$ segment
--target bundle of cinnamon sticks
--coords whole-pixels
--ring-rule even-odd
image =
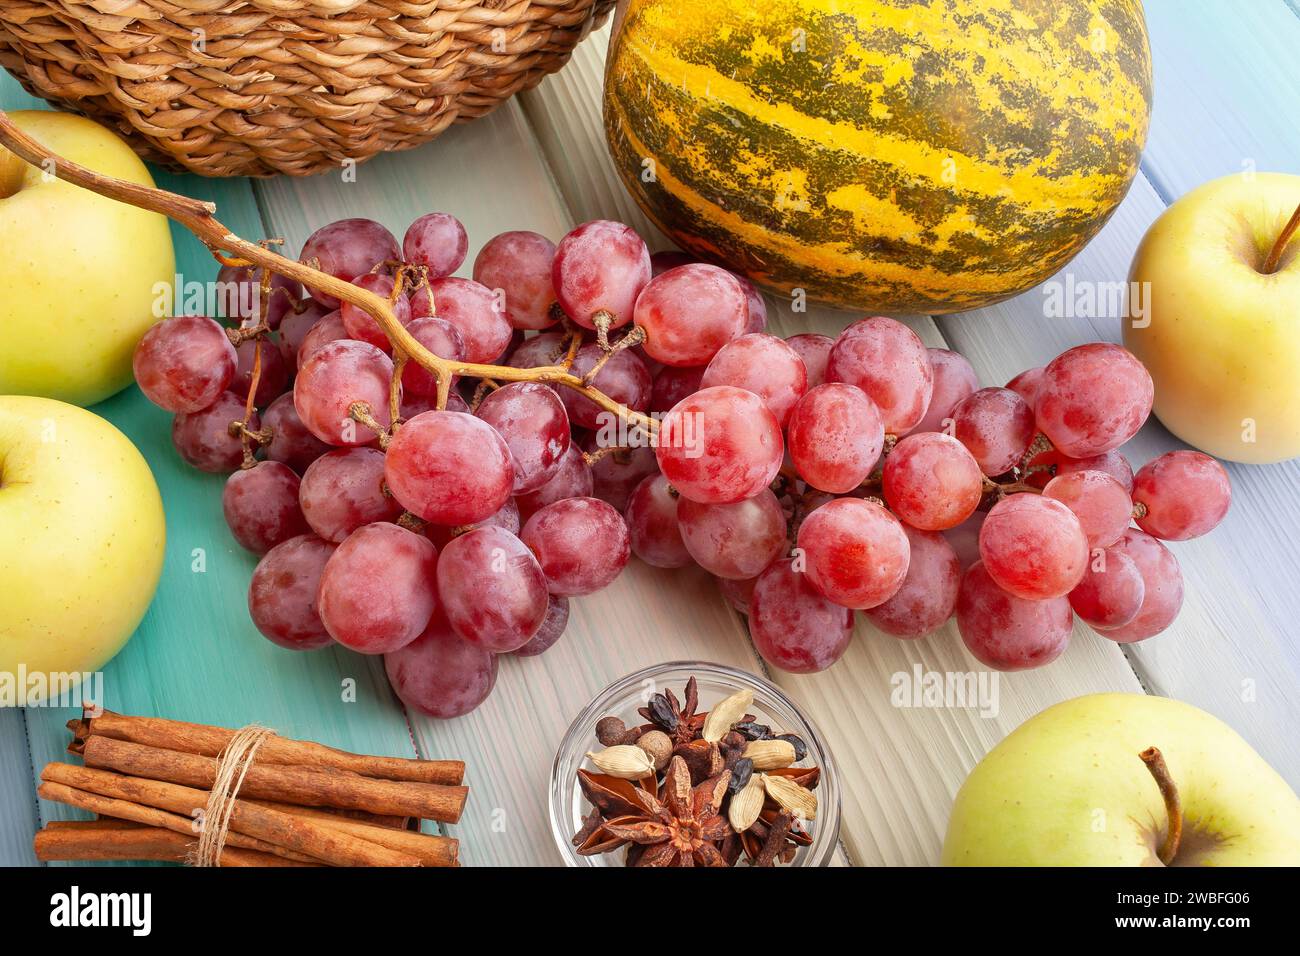
[[[419,832],[420,820],[457,823],[467,800],[463,762],[422,760],[353,754],[312,742],[271,736],[261,742],[234,799],[224,846],[217,862],[222,866],[457,866],[458,842],[453,838]],[[98,814],[96,821],[51,823],[36,834],[34,845],[39,860],[187,860],[193,852],[223,751],[237,733],[230,729],[158,718],[132,717],[105,711],[67,723],[74,736],[68,752],[81,755],[85,766],[53,762],[43,769],[37,795]]]

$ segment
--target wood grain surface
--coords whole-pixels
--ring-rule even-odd
[[[549,865],[559,863],[545,811],[551,760],[572,716],[602,687],[632,670],[662,661],[697,658],[763,671],[740,619],[701,571],[664,572],[635,562],[610,589],[572,602],[573,616],[563,641],[539,659],[503,658],[495,693],[472,715],[448,723],[406,716],[388,691],[379,662],[338,650],[295,655],[264,642],[248,621],[243,598],[254,560],[231,541],[220,514],[221,479],[183,467],[169,443],[167,418],[132,389],[96,408],[135,440],[153,466],[167,506],[169,539],[163,586],[138,634],[106,671],[107,707],[130,713],[155,714],[234,726],[255,720],[289,733],[364,752],[462,757],[472,795],[458,834],[466,865]],[[1175,626],[1157,639],[1123,649],[1079,625],[1066,655],[1036,672],[996,675],[996,707],[899,707],[890,702],[896,674],[984,672],[963,648],[953,625],[919,641],[900,641],[861,624],[845,658],[822,675],[771,674],[825,731],[841,769],[844,793],[841,864],[927,865],[936,863],[952,796],[971,767],[1007,732],[1051,703],[1096,690],[1146,691],[1185,699],[1232,723],[1292,784],[1300,786],[1300,736],[1296,732],[1300,610],[1299,463],[1268,467],[1230,467],[1236,500],[1227,522],[1206,538],[1172,545],[1187,580],[1186,604]],[[161,186],[217,201],[222,219],[247,237],[281,236],[294,251],[315,227],[346,215],[370,215],[401,234],[412,218],[431,209],[456,213],[470,232],[470,256],[497,231],[530,228],[557,239],[574,224],[599,216],[632,222],[655,248],[668,247],[619,185],[605,150],[598,106],[606,39],[604,31],[582,45],[566,70],[487,117],[417,150],[378,159],[345,175],[249,182],[159,176]],[[1291,106],[1300,94],[1300,15],[1285,1],[1147,0],[1155,67],[1156,106],[1142,173],[1111,223],[1056,280],[1122,280],[1140,235],[1169,202],[1207,178],[1254,168],[1297,172],[1300,138]],[[956,317],[903,317],[929,345],[959,349],[987,384],[998,384],[1080,342],[1119,339],[1120,318],[1046,319],[1038,288],[997,306]],[[31,863],[30,837],[39,819],[63,817],[63,809],[33,800],[32,769],[62,756],[67,711],[0,712],[0,864]],[[773,332],[837,331],[856,316],[819,309],[799,314],[769,299]],[[1136,465],[1179,444],[1153,420],[1126,449]],[[216,269],[198,243],[178,234],[178,263],[187,278],[209,279]],[[14,109],[31,102],[8,78],[0,78],[0,105]],[[192,571],[196,549],[207,559],[205,572]]]

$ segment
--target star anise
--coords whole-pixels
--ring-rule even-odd
[[[681,745],[694,741],[708,714],[698,714],[698,692],[696,679],[692,677],[688,680],[685,690],[685,700],[680,703],[671,689],[652,695],[645,707],[639,708],[638,713],[644,718],[657,726],[669,735],[675,745]]]
[[[602,829],[609,836],[646,847],[636,858],[636,865],[648,867],[728,866],[718,846],[732,831],[726,819],[720,812],[731,774],[726,771],[692,788],[688,769],[681,757],[673,757],[663,780],[662,800],[647,790],[636,789],[635,795],[642,808],[638,814],[607,820]]]

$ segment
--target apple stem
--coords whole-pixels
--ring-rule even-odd
[[[1166,807],[1168,823],[1164,840],[1158,852],[1159,859],[1166,866],[1171,865],[1178,851],[1181,839],[1182,825],[1182,808],[1177,788],[1159,749],[1155,747],[1149,747],[1139,755],[1157,784]]]
[[[1266,275],[1274,273],[1279,263],[1286,246],[1300,225],[1300,206],[1299,204],[1276,240],[1262,266],[1261,272]]]

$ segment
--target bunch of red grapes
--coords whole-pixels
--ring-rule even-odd
[[[416,219],[401,242],[377,222],[351,218],[325,226],[306,240],[300,262],[389,299],[395,317],[430,353],[447,360],[538,370],[532,381],[457,381],[440,409],[436,376],[413,361],[396,363],[383,328],[361,308],[255,267],[226,266],[218,278],[234,291],[230,328],[208,317],[173,317],[150,329],[136,350],[135,377],[149,400],[175,414],[172,436],[181,457],[204,472],[229,473],[222,508],[235,539],[261,557],[248,590],[249,613],[261,633],[281,646],[304,650],[335,644],[384,657],[391,684],[404,703],[436,718],[466,714],[489,696],[502,652],[530,657],[554,645],[566,627],[570,598],[609,586],[633,554],[658,567],[702,566],[744,614],[759,652],[775,667],[797,672],[821,671],[844,654],[858,609],[887,634],[918,638],[954,615],[970,652],[990,667],[1014,669],[1043,665],[1065,649],[1075,614],[1114,641],[1142,640],[1168,627],[1183,599],[1179,565],[1158,539],[1185,539],[1207,532],[1226,514],[1231,488],[1219,463],[1197,452],[1170,452],[1134,473],[1117,449],[1140,428],[1152,408],[1152,379],[1131,353],[1109,343],[1078,347],[998,388],[981,388],[969,363],[955,352],[927,348],[907,326],[883,316],[855,321],[839,337],[767,335],[764,300],[743,277],[674,252],[652,255],[634,229],[608,220],[585,223],[555,244],[534,232],[506,232],[487,242],[474,261],[472,280],[452,276],[467,255],[467,234],[455,217],[434,212]],[[618,415],[555,380],[556,369],[569,372],[624,407]]]

